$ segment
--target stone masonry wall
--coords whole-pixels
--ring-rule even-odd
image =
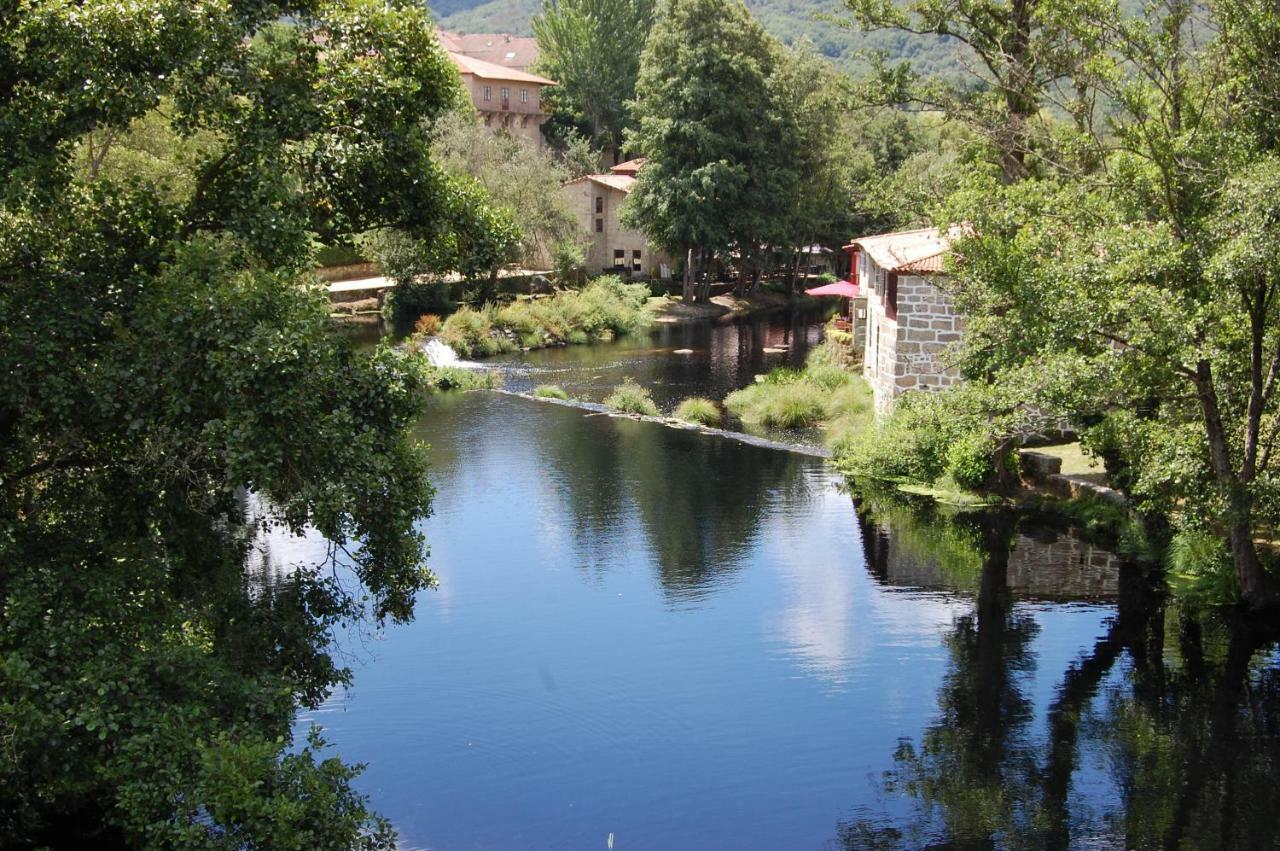
[[[960,381],[958,371],[943,364],[947,349],[960,340],[964,329],[964,319],[956,314],[951,296],[931,282],[929,277],[900,275],[897,284],[897,318],[889,318],[885,308],[889,276],[863,253],[859,265],[859,281],[867,297],[867,335],[864,353],[864,375],[873,388],[877,416],[890,410],[895,399],[910,389],[940,389]]]
[[[642,232],[624,227],[619,221],[620,210],[627,197],[625,192],[589,180],[578,180],[565,185],[563,189],[570,207],[574,210],[587,241],[584,263],[589,276],[598,276],[614,266],[616,250],[623,250],[623,265],[631,271],[635,262],[635,252],[639,251],[640,270],[634,274],[657,277],[660,264],[666,264],[670,269],[675,264],[666,253],[654,248]],[[594,221],[601,218],[603,230],[596,233]],[[601,198],[602,210],[598,215],[596,211],[596,197]]]

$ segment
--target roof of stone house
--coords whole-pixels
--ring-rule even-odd
[[[610,171],[615,174],[630,175],[636,175],[645,162],[645,158],[641,157],[625,161],[611,167]]]
[[[553,80],[513,68],[509,68],[459,53],[450,51],[449,55],[462,74],[471,74],[479,78],[515,82],[521,82],[539,85],[558,85]]]
[[[895,232],[855,239],[846,249],[857,248],[865,251],[876,264],[887,271],[920,274],[936,274],[944,272],[944,259],[956,233],[941,234],[937,228],[925,228],[916,230]]]
[[[539,54],[536,38],[499,33],[460,33],[438,30],[437,35],[443,47],[447,50],[494,64],[523,71],[531,67],[536,61]]]
[[[628,194],[634,187],[637,179],[632,175],[608,173],[610,174],[589,174],[569,181],[564,185],[571,185],[582,181],[588,180]]]

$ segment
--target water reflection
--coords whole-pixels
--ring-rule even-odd
[[[880,581],[922,584],[970,583],[969,570],[979,561],[974,610],[955,619],[944,640],[950,660],[936,697],[936,715],[918,738],[903,738],[893,750],[893,768],[883,774],[885,795],[914,803],[906,818],[891,818],[871,805],[856,806],[859,816],[838,825],[838,844],[846,848],[1249,848],[1276,847],[1280,831],[1274,816],[1280,797],[1274,778],[1280,765],[1280,680],[1275,651],[1280,627],[1236,618],[1205,618],[1170,605],[1142,573],[1068,535],[1040,530],[1029,536],[1009,517],[959,518],[942,528],[931,517],[937,536],[924,535],[882,504],[865,519],[869,568]],[[1050,672],[1058,681],[1042,720],[1036,718],[1028,684],[1038,662],[1031,649],[1040,628],[1032,611],[1013,600],[1030,596],[1054,598],[1083,591],[1117,598],[1104,634],[1059,672]],[[959,571],[946,569],[967,541],[974,549]]]

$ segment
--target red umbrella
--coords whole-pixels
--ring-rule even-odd
[[[812,296],[839,296],[849,298],[856,298],[859,294],[859,289],[858,285],[850,281],[838,281],[833,283],[805,290],[806,294]]]

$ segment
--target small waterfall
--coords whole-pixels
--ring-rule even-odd
[[[421,346],[421,350],[425,353],[432,366],[463,368],[467,369],[480,368],[481,365],[473,362],[461,360],[450,346],[439,339],[434,337],[429,339]]]

